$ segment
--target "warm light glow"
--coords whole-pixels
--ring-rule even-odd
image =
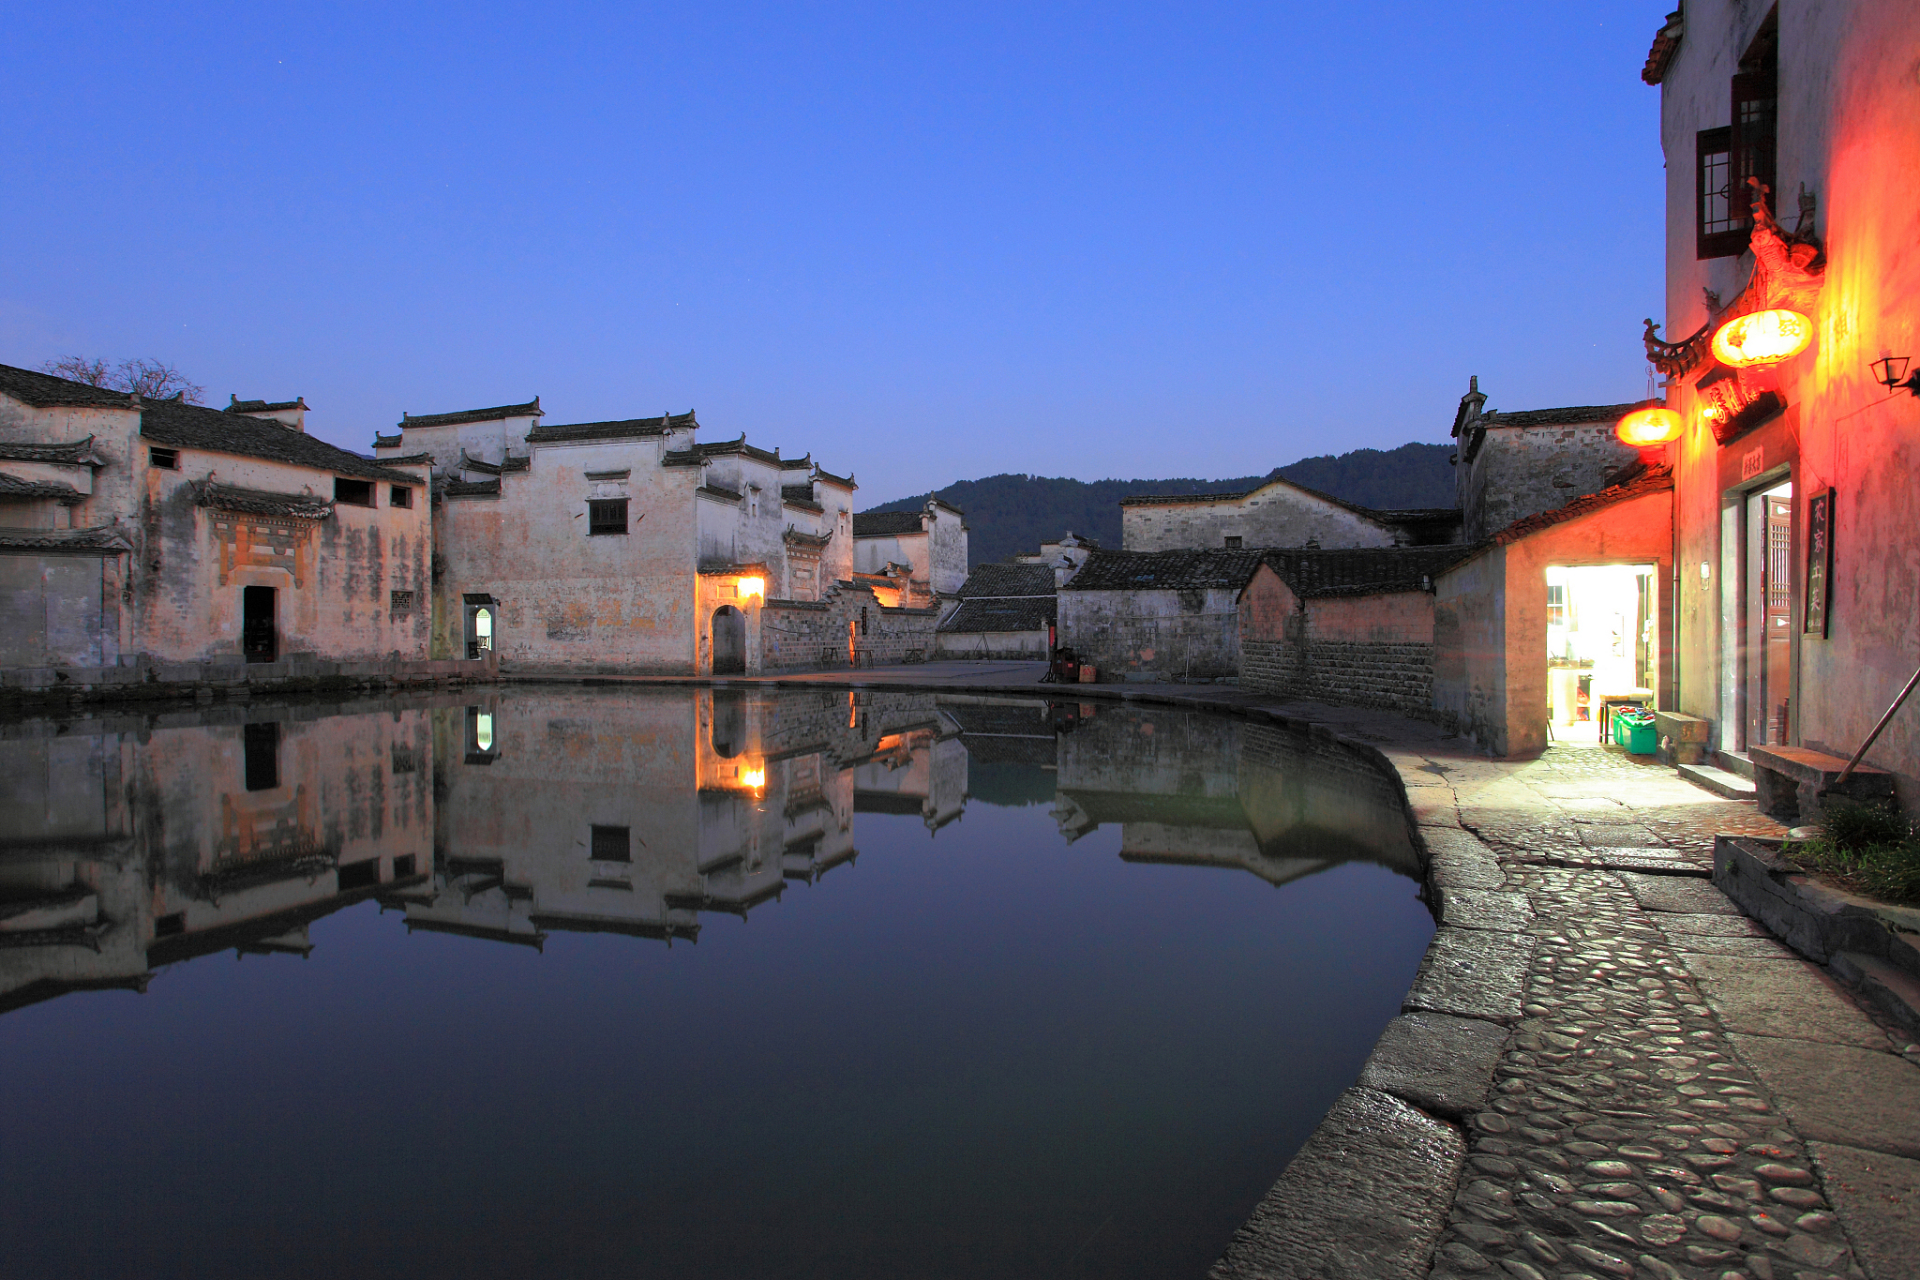
[[[1708,402],[1701,407],[1701,415],[1704,420],[1710,422],[1717,420],[1722,414],[1721,406],[1714,402]]]
[[[738,585],[738,592],[741,597],[751,596],[764,598],[765,586],[765,580],[760,577],[746,577],[739,580]]]
[[[1654,407],[1633,411],[1624,416],[1616,425],[1616,436],[1622,443],[1635,447],[1647,447],[1659,445],[1675,439],[1680,435],[1682,423],[1679,415],[1670,409]]]
[[[1807,317],[1791,310],[1774,309],[1761,311],[1738,317],[1720,328],[1712,339],[1712,351],[1720,362],[1731,367],[1740,368],[1779,363],[1801,352],[1810,344],[1813,334],[1812,323]]]
[[[741,780],[745,786],[757,790],[765,786],[765,768],[754,768],[742,771]]]

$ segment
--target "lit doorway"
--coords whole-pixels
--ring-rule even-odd
[[[1547,603],[1548,716],[1551,736],[1555,742],[1598,744],[1611,708],[1632,703],[1653,707],[1657,676],[1656,566],[1651,564],[1546,567]]]
[[[746,669],[746,618],[742,612],[732,606],[723,606],[714,613],[712,620],[712,673],[716,675],[725,674],[743,674]]]
[[[1792,528],[1793,487],[1790,481],[1747,496],[1745,514],[1747,559],[1742,606],[1742,745],[1786,745],[1790,740],[1793,703],[1793,602],[1797,595]]]

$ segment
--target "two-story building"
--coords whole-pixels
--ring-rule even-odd
[[[1913,517],[1920,462],[1920,264],[1920,208],[1912,189],[1920,167],[1920,86],[1912,70],[1920,39],[1920,8],[1900,0],[1865,0],[1844,7],[1789,0],[1770,6],[1724,0],[1691,0],[1658,31],[1642,75],[1661,92],[1661,142],[1667,159],[1666,334],[1648,323],[1647,355],[1666,377],[1668,407],[1679,414],[1678,438],[1666,447],[1675,474],[1675,573],[1661,587],[1677,613],[1678,709],[1709,721],[1722,762],[1743,770],[1755,752],[1808,751],[1846,757],[1861,745],[1920,663],[1920,525]],[[1920,705],[1893,718],[1865,760],[1892,773],[1906,806],[1920,805]]]

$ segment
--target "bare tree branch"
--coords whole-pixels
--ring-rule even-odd
[[[159,399],[181,398],[187,403],[204,404],[204,387],[191,381],[176,367],[155,359],[128,359],[111,366],[103,359],[80,356],[65,356],[41,365],[41,371],[87,385],[139,394],[142,398]]]

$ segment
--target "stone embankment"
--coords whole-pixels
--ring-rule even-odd
[[[495,682],[501,677],[497,659],[382,660],[338,661],[291,655],[275,662],[247,662],[239,658],[193,663],[179,663],[139,660],[105,668],[15,668],[0,670],[0,709],[37,713],[66,706],[178,700],[199,702],[298,693],[445,686]]]

